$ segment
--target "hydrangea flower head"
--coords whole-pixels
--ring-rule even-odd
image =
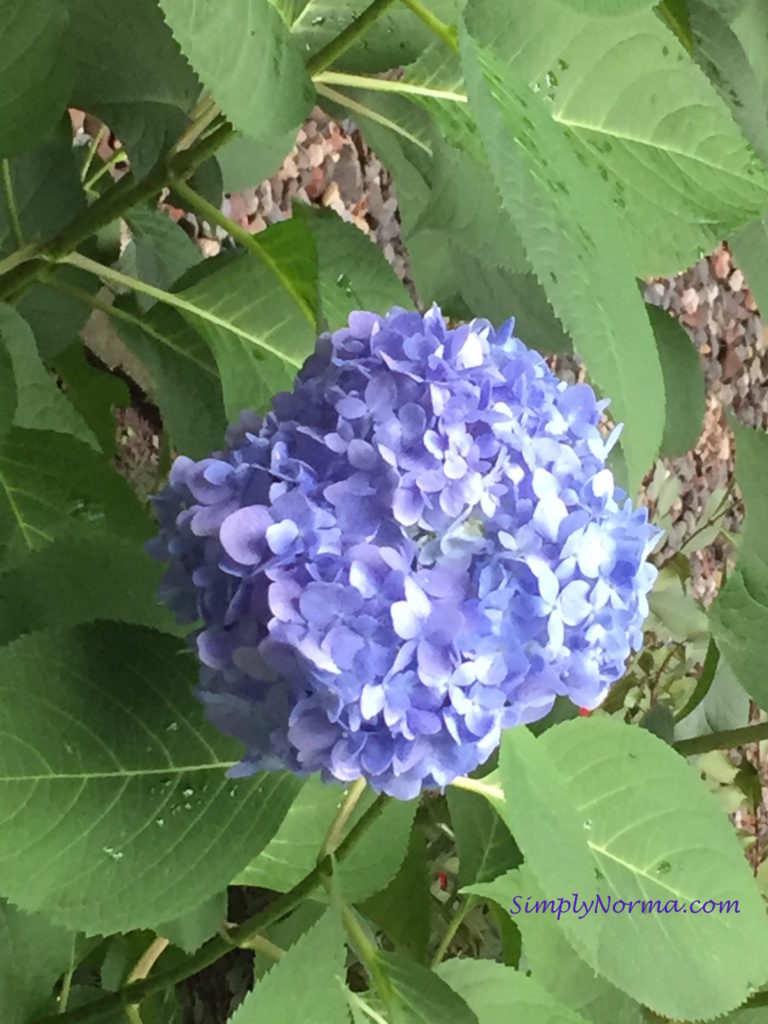
[[[229,432],[226,449],[198,462],[180,456],[172,467],[168,486],[155,500],[161,526],[154,552],[171,563],[160,594],[181,620],[197,624],[193,637],[202,667],[199,692],[212,722],[247,746],[239,774],[278,767],[347,782],[364,776],[374,788],[405,800],[475,769],[498,747],[502,729],[543,718],[560,694],[582,707],[595,708],[622,673],[630,649],[638,649],[655,569],[646,559],[660,534],[616,486],[604,462],[611,443],[597,429],[603,408],[588,385],[560,383],[539,355],[514,337],[512,320],[496,330],[483,319],[450,330],[436,306],[424,316],[395,308],[387,316],[354,312],[346,328],[321,336],[290,392],[278,395],[264,421],[249,413]]]

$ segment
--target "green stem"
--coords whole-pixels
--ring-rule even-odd
[[[759,742],[768,738],[768,722],[762,722],[741,728],[723,731],[679,741],[673,746],[681,755],[688,756],[718,750],[741,747],[748,743]]]
[[[462,896],[459,906],[449,922],[448,926],[436,951],[431,962],[431,966],[434,967],[440,964],[457,932],[464,920],[476,901],[474,897]]]
[[[456,54],[460,53],[457,34],[455,27],[447,24],[438,18],[419,0],[401,0],[417,17],[423,21],[425,25],[449,47]]]
[[[318,860],[322,860],[325,856],[334,852],[339,845],[345,828],[366,788],[366,782],[365,778],[358,778],[350,787],[339,809],[330,826],[319,853]]]
[[[247,941],[240,944],[239,948],[245,948],[265,955],[276,961],[280,960],[285,954],[285,950],[273,943],[261,934],[253,934]]]
[[[218,225],[226,231],[248,251],[252,253],[268,266],[296,302],[303,314],[312,326],[316,327],[316,317],[310,305],[286,274],[282,266],[274,260],[269,252],[256,236],[228,217],[217,207],[201,196],[183,180],[172,178],[170,184],[176,194],[187,204],[188,208],[195,211],[211,223]]]
[[[319,83],[317,90],[318,94],[325,97],[335,103],[348,109],[353,112],[385,127],[416,145],[432,157],[432,149],[421,140],[395,122],[374,110],[363,105],[339,92]]]
[[[455,787],[482,795],[492,800],[504,800],[504,793],[500,787],[487,784],[480,780],[471,778],[467,776],[461,776],[454,779],[451,783]]]
[[[227,937],[219,935],[209,940],[194,954],[175,966],[154,974],[144,981],[137,982],[64,1014],[39,1018],[35,1024],[60,1024],[99,1020],[180,982],[214,963],[231,950],[232,945],[246,945],[252,936],[261,932],[288,914],[314,891],[332,872],[332,859],[329,855],[290,891],[278,897],[265,908],[231,931]],[[381,794],[361,817],[338,848],[334,858],[341,862],[350,854],[368,828],[379,816],[390,798]]]
[[[16,250],[0,261],[0,277],[9,272],[21,264],[34,258],[37,254],[37,247],[34,243],[29,243],[24,246]]]
[[[175,294],[156,287],[142,280],[123,273],[114,268],[98,262],[87,257],[80,253],[73,253],[61,258],[59,262],[76,267],[92,274],[102,280],[116,284],[123,288],[138,292],[181,311],[191,313],[198,313],[198,308]]]
[[[136,205],[156,197],[166,185],[169,178],[186,179],[198,165],[205,161],[235,135],[232,125],[224,124],[197,144],[167,160],[162,160],[144,180],[136,182],[132,174],[128,174],[93,203],[85,212],[44,247],[44,255],[61,260],[104,227]],[[16,295],[34,281],[40,268],[38,261],[30,261],[15,268],[0,281],[0,300]]]
[[[194,113],[193,121],[176,143],[171,151],[172,155],[186,150],[200,138],[220,114],[220,110],[212,97],[207,97],[199,104]]]
[[[25,243],[18,212],[15,201],[10,165],[9,159],[2,159],[2,177],[3,187],[10,225],[18,247],[22,248]]]
[[[332,72],[321,72],[312,79],[315,83],[344,86],[375,91],[388,92],[403,95],[415,95],[447,100],[462,103],[467,103],[467,95],[449,90],[437,89],[426,86],[417,85],[403,81],[391,80],[369,76]]]
[[[85,182],[92,163],[99,146],[107,131],[106,126],[102,124],[99,128],[96,134],[91,141],[80,174],[80,181]]]
[[[394,4],[395,0],[375,0],[372,4],[366,9],[344,30],[310,59],[307,64],[307,69],[310,75],[314,75],[328,67],[354,44],[377,18]]]
[[[389,1012],[393,998],[393,993],[390,981],[379,959],[378,951],[369,939],[355,911],[345,903],[341,903],[341,916],[352,944],[359,957],[369,974],[385,1006]]]
[[[121,147],[106,161],[96,171],[90,179],[84,183],[84,189],[88,192],[92,191],[95,185],[114,165],[123,160],[127,160],[127,152]]]
[[[61,988],[58,1001],[58,1014],[60,1015],[66,1012],[68,1004],[76,965],[75,958],[77,937],[74,933],[71,938],[70,949],[70,958],[67,972],[63,976]]]

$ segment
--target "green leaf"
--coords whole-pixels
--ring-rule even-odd
[[[236,256],[225,254],[202,265],[200,280],[176,294],[186,305],[181,314],[205,337],[213,351],[221,376],[226,411],[230,419],[235,419],[243,409],[265,410],[275,392],[292,388],[294,376],[314,347],[317,321],[317,269],[315,243],[309,227],[300,221],[291,219],[276,225],[259,235],[262,257],[247,252]]]
[[[443,1024],[480,1024],[479,1019],[459,994],[445,982],[439,974],[398,953],[382,953],[379,957],[389,979],[403,1024],[435,1024],[436,1020]]]
[[[211,350],[198,332],[175,310],[159,302],[141,316],[135,301],[122,299],[115,305],[119,337],[148,370],[153,382],[152,396],[160,409],[164,426],[176,448],[192,458],[202,458],[221,447],[226,427],[223,396],[216,363]]]
[[[61,40],[67,36],[69,19],[65,4],[56,0],[0,0],[0,22],[3,26],[3,62],[0,68],[0,158],[20,153],[31,147],[38,138],[50,130],[65,110],[73,76],[72,62],[61,57]]]
[[[764,103],[768,98],[768,68],[766,64],[768,29],[768,10],[762,0],[711,0],[712,5],[726,18],[744,50],[750,65],[758,81]]]
[[[418,801],[407,801],[394,800],[388,804],[375,822],[364,833],[349,855],[339,866],[335,874],[343,897],[348,903],[357,903],[381,891],[395,877],[405,858]],[[350,821],[352,826],[373,800],[373,793],[359,803],[357,812]]]
[[[560,0],[567,6],[577,11],[594,16],[612,16],[633,13],[639,10],[648,9],[654,6],[657,0]]]
[[[336,909],[332,908],[304,935],[294,945],[271,971],[258,982],[257,986],[231,1018],[230,1024],[261,1024],[268,1021],[302,1022],[310,1021],[314,1024],[349,1024],[345,989],[345,953],[343,929]]]
[[[448,804],[459,857],[459,882],[462,886],[489,881],[520,863],[521,855],[507,828],[494,808],[488,802],[479,800],[476,795],[454,788],[447,790]]]
[[[322,843],[343,797],[342,785],[324,783],[318,775],[312,775],[302,786],[275,835],[260,853],[236,876],[235,884],[268,888],[285,893],[313,869]]]
[[[661,439],[664,416],[663,381],[656,348],[625,255],[618,223],[594,186],[591,174],[583,168],[557,126],[551,123],[541,102],[489,51],[477,46],[463,33],[462,50],[470,100],[502,198],[524,242],[529,262],[546,288],[548,296],[600,390],[612,399],[612,416],[625,423],[624,448],[632,489],[636,488],[654,458]],[[590,293],[594,280],[601,280],[601,301],[596,303]]]
[[[513,71],[545,99],[552,118],[563,127],[576,153],[603,177],[605,199],[613,202],[623,222],[622,243],[628,248],[631,265],[637,277],[675,273],[712,248],[727,234],[765,211],[768,186],[766,171],[731,116],[727,106],[685,49],[651,10],[614,18],[592,17],[566,8],[557,0],[544,0],[533,8],[523,0],[510,0],[500,12],[493,0],[470,0],[467,14],[470,29],[501,58],[514,54]],[[554,150],[540,142],[542,158],[557,161]]]
[[[542,353],[572,352],[573,345],[548,300],[545,291],[534,273],[514,273],[495,267],[484,266],[470,255],[462,258],[460,251],[454,250],[454,273],[460,284],[462,295],[473,315],[483,316],[498,325],[513,316],[515,322],[515,334],[531,347]]]
[[[11,358],[17,391],[17,404],[14,420],[16,426],[71,434],[95,448],[99,448],[99,443],[90,428],[58,387],[41,362],[31,329],[14,308],[4,303],[0,303],[0,335]]]
[[[598,907],[582,918],[564,911],[558,922],[569,942],[592,969],[654,1011],[673,1018],[692,1019],[727,1013],[768,977],[761,949],[768,932],[762,901],[731,825],[693,770],[673,750],[646,731],[607,718],[579,719],[553,727],[536,740],[523,728],[507,731],[502,744],[499,774],[509,799],[498,805],[542,890],[549,896],[577,893],[580,901],[611,897],[625,902],[621,911],[600,912]],[[738,900],[738,913],[697,914],[671,911],[674,901]],[[644,911],[634,900],[659,901],[659,909]]]
[[[152,531],[150,520],[126,482],[112,469],[101,455],[74,437],[46,431],[13,428],[0,450],[0,548],[6,547],[4,563],[13,565],[26,555],[41,548],[70,525],[101,522],[128,538],[145,541]]]
[[[501,911],[508,915],[514,910],[512,919],[522,932],[526,961],[534,981],[553,999],[576,1011],[593,1024],[643,1024],[645,1019],[639,1005],[595,973],[571,948],[554,920],[546,913],[524,912],[527,898],[533,901],[545,898],[529,868],[525,865],[489,884],[470,887],[471,892],[496,901]],[[523,913],[517,912],[518,902],[509,905],[510,893],[520,897],[519,905]]]
[[[319,850],[344,795],[344,787],[335,783],[325,783],[315,775],[307,780],[291,806],[273,840],[264,849],[236,878],[235,883],[269,888],[284,892],[290,889],[314,867]],[[363,900],[384,888],[397,873],[405,856],[416,806],[414,802],[392,801],[361,838],[350,854],[337,868],[336,876],[345,899],[351,903]],[[375,797],[368,792],[359,803],[348,827],[352,827]],[[323,895],[318,891],[315,898],[322,899]]]
[[[687,51],[691,51],[693,47],[690,22],[689,0],[663,0],[655,6],[655,12],[658,16],[669,28],[679,40]],[[723,0],[724,3],[728,3],[732,0]],[[735,0],[736,4],[742,0]]]
[[[68,0],[71,23],[69,43],[76,68],[76,80],[70,103],[100,117],[118,137],[129,153],[133,173],[139,178],[144,176],[189,124],[189,115],[199,94],[199,82],[178,48],[155,0],[133,0],[129,5],[117,0]]]
[[[54,1010],[53,989],[57,980],[69,967],[74,937],[64,929],[52,924],[42,915],[28,915],[0,899],[0,1012],[4,1024],[23,1024],[39,1015]]]
[[[729,243],[736,263],[744,272],[747,284],[761,310],[768,310],[768,216],[753,222],[730,238]]]
[[[0,446],[7,435],[13,424],[16,410],[17,396],[16,382],[14,375],[14,367],[11,355],[3,340],[2,334],[0,332]]]
[[[413,234],[431,230],[443,233],[452,244],[480,261],[516,272],[524,272],[530,269],[522,242],[511,217],[502,205],[500,195],[484,153],[469,152],[442,137],[438,131],[433,131],[429,141],[432,149],[432,162],[429,173],[431,192],[429,201],[412,230]],[[407,80],[415,84],[432,85],[433,75],[446,73],[443,69],[443,51],[434,46],[407,70]],[[456,67],[456,75],[439,84],[461,91],[461,80]],[[463,138],[464,145],[476,149],[471,140]],[[429,104],[424,104],[428,114],[432,108]]]
[[[116,449],[116,425],[114,409],[130,405],[131,397],[127,384],[119,377],[96,367],[87,359],[85,345],[77,341],[55,360],[54,370],[63,383],[67,397],[95,437],[103,453],[109,457],[114,457]]]
[[[349,314],[355,310],[369,310],[385,314],[393,305],[412,310],[413,303],[406,289],[386,260],[379,247],[357,227],[344,221],[331,211],[315,211],[297,204],[294,209],[294,215],[306,220],[313,234],[317,248],[319,272],[320,304],[323,317],[330,331],[346,325]]]
[[[177,41],[214,99],[237,129],[258,139],[279,136],[300,125],[313,106],[314,90],[304,64],[302,52],[291,37],[279,15],[267,0],[244,0],[236,7],[223,7],[215,0],[200,0],[192,5],[183,0],[160,0],[160,5]]]
[[[729,108],[734,119],[764,161],[768,158],[768,120],[757,74],[750,63],[741,41],[729,25],[726,18],[714,8],[710,0],[691,0],[690,9],[693,49],[693,56]]]
[[[282,919],[266,929],[263,935],[281,949],[286,950],[297,942],[323,915],[328,908],[310,898],[297,907],[289,916]],[[266,953],[256,950],[253,959],[254,981],[257,981],[273,968],[275,960]]]
[[[68,117],[44,140],[36,147],[9,161],[10,183],[22,233],[26,241],[47,240],[66,226],[80,214],[85,207],[85,196],[80,184],[72,149],[71,127]],[[4,200],[0,204],[0,259],[17,250],[17,244],[6,204]]]
[[[585,1024],[585,1019],[557,1000],[534,980],[510,967],[486,960],[454,959],[441,964],[437,970],[439,976],[464,998],[476,1016],[478,1024],[505,1024],[512,1019],[534,1021],[538,1024]]]
[[[701,701],[692,712],[676,724],[674,738],[679,740],[748,726],[750,706],[749,697],[735,677],[730,667],[721,659],[718,664],[711,686]]]
[[[661,570],[649,598],[651,617],[648,623],[648,628],[666,642],[675,641],[682,643],[697,641],[706,643],[708,639],[708,623],[705,611],[684,584],[674,566],[665,566]]]
[[[91,313],[88,297],[96,293],[100,284],[94,276],[72,267],[61,265],[54,269],[53,280],[63,287],[72,287],[78,290],[78,294],[65,293],[58,288],[49,284],[34,284],[16,304],[16,308],[31,327],[37,343],[38,350],[43,360],[50,363],[73,345]]]
[[[66,110],[73,79],[72,61],[60,58],[61,38],[68,38],[69,15],[65,4],[46,0],[0,0],[0,22],[3,27],[3,63],[0,74],[0,157],[8,157],[26,151],[43,135],[47,133]]]
[[[196,672],[194,659],[181,653],[177,640],[139,627],[102,624],[27,636],[0,651],[1,727],[6,738],[0,756],[0,890],[25,910],[44,909],[50,919],[93,934],[125,931],[182,916],[222,889],[251,855],[271,839],[299,786],[296,778],[285,773],[268,773],[236,782],[226,779],[225,770],[238,760],[237,746],[204,723],[201,707],[190,691]]]
[[[764,430],[750,429],[732,418],[731,424],[734,435],[736,452],[735,474],[745,508],[745,520],[741,533],[738,567],[743,571],[752,591],[768,598],[768,535],[765,529],[765,523],[768,516],[768,436]]]
[[[741,685],[763,710],[768,708],[768,681],[765,670],[766,660],[768,656],[768,604],[763,590],[753,593],[747,569],[737,567],[728,578],[710,609],[709,620],[712,633],[723,658]]]
[[[219,931],[227,915],[227,892],[222,891],[179,918],[158,926],[157,932],[188,954],[194,953],[206,940]]]
[[[254,187],[272,176],[280,167],[284,159],[296,142],[297,130],[292,127],[283,133],[272,138],[261,140],[255,140],[244,135],[239,135],[220,150],[217,155],[222,174],[223,185],[226,192],[234,192]]]
[[[757,1008],[746,1008],[738,1010],[734,1013],[719,1021],[718,1024],[764,1024],[765,1020],[765,1012],[764,1008]]]
[[[0,576],[0,644],[5,644],[22,634],[42,629],[74,626],[98,620],[111,620],[153,627],[169,633],[180,632],[168,609],[157,601],[156,595],[165,568],[149,557],[136,542],[83,522],[77,522],[41,550],[32,552],[17,565]]]
[[[359,910],[383,929],[395,946],[420,962],[424,960],[430,935],[430,916],[432,898],[430,893],[424,833],[417,823],[412,829],[406,856],[398,872],[386,888],[360,905]]]
[[[645,306],[655,336],[664,379],[666,399],[666,419],[660,453],[664,457],[681,456],[696,446],[701,432],[706,406],[706,382],[700,357],[691,339],[678,321],[662,310],[652,306]]]
[[[124,251],[119,264],[121,270],[156,287],[167,290],[190,269],[202,262],[202,255],[185,231],[168,216],[155,208],[145,207],[136,207],[127,214],[126,218],[133,239]],[[138,294],[137,300],[140,307],[145,310],[153,303],[153,299]]]

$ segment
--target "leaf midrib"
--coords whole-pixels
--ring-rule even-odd
[[[642,146],[701,164],[703,166],[744,182],[753,187],[757,187],[753,179],[745,174],[735,173],[731,167],[721,165],[705,159],[692,152],[683,150],[656,142],[634,136],[616,129],[612,129],[600,124],[591,124],[574,120],[553,111],[551,115],[554,121],[570,129],[591,131],[609,138]]]
[[[183,766],[171,765],[160,768],[87,772],[73,772],[10,776],[0,776],[0,784],[5,783],[30,782],[87,781],[108,779],[115,778],[141,778],[147,776],[166,776],[170,774],[183,775],[189,773],[209,771],[217,771],[234,767],[239,762],[235,761],[227,761],[196,765]]]

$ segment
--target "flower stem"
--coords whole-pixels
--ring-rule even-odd
[[[741,728],[723,731],[679,741],[673,745],[675,749],[685,757],[710,751],[740,747],[748,743],[759,742],[768,738],[768,722],[761,722]]]
[[[96,1021],[128,1006],[137,1004],[147,997],[163,990],[210,966],[231,950],[232,945],[247,945],[251,938],[288,914],[332,874],[332,859],[329,855],[290,891],[278,897],[266,907],[237,927],[226,937],[219,935],[209,940],[194,954],[175,966],[154,974],[145,980],[133,983],[113,993],[106,994],[101,998],[64,1014],[39,1018],[36,1024],[75,1024],[75,1022]],[[334,857],[338,861],[343,861],[354,848],[361,837],[382,812],[390,799],[382,793],[365,812],[340,845]]]
[[[15,201],[14,192],[9,159],[2,159],[2,176],[3,188],[8,215],[9,220],[16,243],[19,248],[24,247],[24,238],[18,212]]]
[[[373,22],[393,4],[396,0],[374,0],[374,2],[355,19],[335,38],[313,56],[307,63],[307,69],[310,75],[314,75],[328,67],[354,44],[363,34]]]
[[[358,778],[350,787],[338,811],[331,824],[321,847],[318,857],[318,862],[329,854],[333,853],[339,845],[345,828],[366,788],[366,782],[365,778]]]
[[[455,27],[447,24],[438,18],[419,0],[401,0],[417,17],[423,21],[432,32],[446,43],[455,54],[459,54],[459,47],[457,33]]]

